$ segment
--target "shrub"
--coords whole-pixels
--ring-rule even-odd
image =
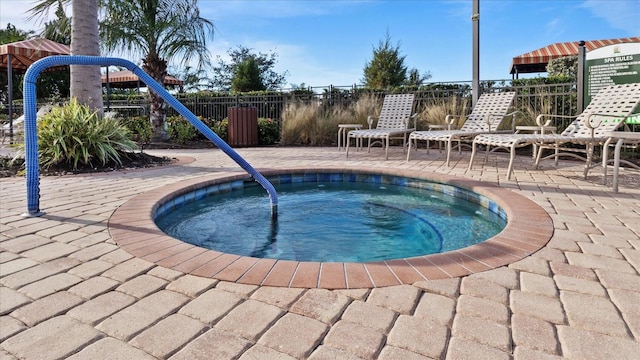
[[[210,127],[220,138],[226,142],[228,141],[228,119],[226,119],[219,121],[215,121],[211,123]]]
[[[270,145],[274,144],[280,140],[280,131],[279,126],[277,122],[269,118],[258,118],[258,139],[259,145]]]
[[[151,124],[149,118],[145,116],[137,116],[135,117],[129,117],[120,119],[120,122],[130,131],[132,140],[141,144],[147,144],[151,139],[153,134]]]
[[[377,117],[381,111],[382,103],[380,102],[378,97],[373,94],[364,94],[360,96],[354,106],[355,120],[350,121],[353,123],[357,123],[362,124],[366,129],[368,126],[367,120],[368,116],[372,116]]]
[[[319,106],[316,104],[312,104],[306,105],[300,102],[289,103],[282,115],[282,126],[281,143],[284,145],[306,145],[311,143],[311,133],[310,129],[319,117]]]
[[[112,160],[121,165],[121,151],[135,150],[136,144],[131,140],[129,130],[115,119],[102,119],[97,113],[90,110],[88,106],[80,104],[73,98],[69,104],[53,108],[51,112],[43,116],[38,123],[38,142],[40,150],[40,161],[44,168],[60,164],[71,164],[75,171],[79,165],[93,165],[93,161],[97,160],[103,165]]]
[[[174,141],[180,144],[185,144],[196,139],[198,136],[198,130],[187,120],[180,116],[174,116],[167,118],[167,132],[170,140]]]
[[[469,103],[467,99],[461,99],[456,96],[449,97],[436,99],[433,103],[426,106],[419,112],[418,119],[419,119],[417,127],[421,130],[427,130],[429,125],[446,125],[445,119],[447,115],[453,115],[460,116],[453,122],[453,129],[459,129],[467,118],[465,116],[468,112]]]

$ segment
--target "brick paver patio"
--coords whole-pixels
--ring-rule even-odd
[[[0,178],[0,359],[439,359],[639,359],[640,347],[640,171],[622,171],[620,194],[603,185],[597,168],[584,181],[580,162],[564,161],[555,169],[550,161],[540,171],[533,168],[530,155],[518,158],[512,181],[505,181],[507,156],[491,155],[483,168],[479,162],[467,173],[468,154],[456,155],[451,168],[444,166],[442,153],[417,151],[411,162],[405,162],[400,148],[392,148],[387,162],[379,149],[346,155],[333,148],[272,148],[237,149],[256,168],[333,167],[395,169],[420,174],[442,174],[497,184],[527,198],[544,208],[553,221],[554,233],[547,245],[532,255],[505,266],[460,277],[369,289],[290,288],[244,284],[210,278],[135,256],[116,244],[108,224],[113,212],[134,197],[161,187],[214,174],[237,173],[239,167],[218,150],[152,150],[152,154],[195,159],[175,166],[100,174],[41,178],[41,209],[47,214],[38,218],[22,217],[27,207],[25,178]]]

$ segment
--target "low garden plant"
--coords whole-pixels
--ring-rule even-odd
[[[52,111],[42,117],[38,124],[38,139],[40,162],[43,167],[60,166],[69,166],[73,171],[81,166],[105,165],[108,161],[122,165],[121,159],[129,151],[137,149],[136,143],[131,139],[129,130],[116,119],[104,119],[86,106],[78,103],[74,98],[67,104],[62,106],[54,107]]]

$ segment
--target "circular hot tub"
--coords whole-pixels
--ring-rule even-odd
[[[186,273],[246,284],[295,287],[346,288],[365,288],[414,283],[419,281],[457,277],[502,266],[529,256],[547,243],[553,232],[553,223],[544,209],[525,197],[508,190],[487,183],[435,174],[421,174],[417,176],[399,170],[331,169],[287,169],[261,172],[276,186],[286,186],[299,184],[324,187],[337,183],[364,183],[382,190],[397,186],[415,189],[424,189],[452,197],[456,201],[463,200],[474,204],[491,216],[506,222],[503,228],[494,235],[459,249],[443,249],[430,254],[414,254],[383,259],[357,260],[324,258],[307,260],[260,257],[206,248],[185,242],[168,235],[158,228],[156,219],[209,196],[225,196],[244,189],[261,190],[247,174],[225,173],[173,184],[136,196],[115,211],[108,226],[112,236],[121,247],[133,255],[162,266]],[[396,206],[391,216],[402,217],[424,229],[429,228],[431,218],[408,214]],[[262,201],[267,209],[270,204],[264,193]],[[279,212],[288,212],[284,204],[279,204]],[[379,205],[370,204],[373,209]]]

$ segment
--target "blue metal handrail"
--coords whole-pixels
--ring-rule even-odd
[[[176,110],[220,149],[252,176],[267,192],[270,199],[272,220],[277,218],[278,197],[274,186],[214,132],[201,121],[181,103],[170,94],[157,82],[139,67],[130,61],[118,58],[107,57],[79,56],[51,56],[38,60],[30,66],[25,75],[23,97],[25,106],[24,111],[25,119],[24,123],[27,194],[27,216],[42,216],[39,206],[39,199],[40,195],[39,184],[38,141],[36,119],[36,80],[41,71],[53,66],[70,65],[120,66],[132,71],[138,78]]]

